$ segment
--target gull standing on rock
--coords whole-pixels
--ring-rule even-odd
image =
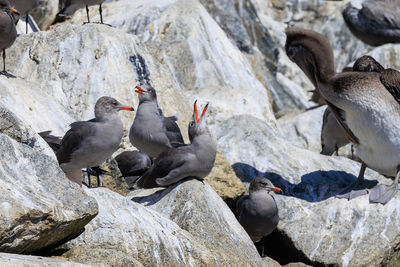
[[[323,36],[315,32],[296,28],[288,28],[286,32],[287,38],[285,47],[288,57],[300,67],[317,89],[325,100],[349,139],[354,145],[357,155],[363,161],[357,181],[351,186],[351,190],[367,183],[364,179],[364,173],[367,166],[372,169],[388,177],[396,177],[391,186],[378,185],[369,190],[370,194],[370,202],[386,204],[397,192],[400,173],[400,106],[399,102],[400,90],[400,73],[394,70],[388,69],[381,73],[375,72],[349,72],[335,73],[334,68],[333,52],[331,46]],[[356,190],[349,193],[349,199],[360,194]]]
[[[156,158],[160,153],[172,147],[177,144],[182,144],[184,143],[182,135],[178,126],[176,123],[177,118],[173,117],[165,117],[158,105],[156,91],[150,84],[144,84],[146,85],[136,87],[136,91],[139,95],[139,104],[134,121],[130,129],[129,136],[130,142],[134,146],[148,155],[152,158]]]
[[[14,15],[20,15],[16,9],[12,8],[8,0],[0,0],[0,49],[2,50],[3,66],[3,71],[0,72],[0,75],[4,75],[9,78],[11,77],[15,78],[15,76],[7,72],[5,64],[6,56],[6,49],[10,47],[15,41],[17,37],[17,31],[16,31]]]
[[[100,24],[105,24],[103,23],[102,10],[102,5],[105,0],[63,0],[63,7],[64,7],[57,15],[55,20],[53,24],[60,22],[62,22],[71,17],[77,10],[81,8],[86,7],[87,19],[88,19],[87,23],[90,23],[89,10],[89,6],[95,5],[99,5],[100,20]]]
[[[400,0],[365,0],[359,8],[350,3],[345,8],[342,13],[344,19],[351,32],[359,39],[368,45],[377,46],[389,43],[400,43]]]
[[[62,169],[70,180],[81,185],[82,183],[81,169],[99,166],[117,150],[121,142],[123,135],[123,124],[117,113],[121,110],[133,111],[134,109],[130,106],[124,106],[114,98],[103,96],[97,100],[95,107],[95,119],[91,121],[79,121],[71,124],[71,128],[64,136],[61,142],[60,147],[57,153],[57,158]]]
[[[21,16],[25,16],[26,26],[26,34],[28,33],[29,13],[32,10],[38,6],[40,1],[38,0],[10,0],[10,2],[11,6],[12,6],[18,10]]]
[[[255,242],[259,241],[264,237],[270,234],[275,229],[278,224],[279,220],[278,208],[273,196],[273,192],[280,193],[283,191],[279,188],[275,187],[267,178],[259,177],[252,180],[249,187],[249,195],[242,196],[237,202],[236,207],[236,212],[238,220],[242,226],[246,231],[254,243]],[[262,257],[265,252],[262,251]]]
[[[202,180],[210,173],[214,165],[216,154],[216,145],[207,127],[204,115],[208,108],[208,104],[204,107],[202,114],[198,116],[197,105],[195,101],[194,106],[194,112],[188,127],[189,138],[191,143],[189,144],[171,148],[161,153],[155,160],[153,164],[147,172],[138,180],[137,184],[139,188],[150,188],[162,186],[166,187],[179,181],[187,177],[193,177]]]

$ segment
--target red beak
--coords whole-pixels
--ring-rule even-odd
[[[145,93],[147,92],[138,85],[134,88],[136,88],[135,92],[141,94]]]
[[[202,112],[200,118],[199,118],[198,114],[197,105],[197,99],[194,103],[194,111],[196,123],[200,122],[199,121],[201,117],[202,118],[208,108],[208,105],[210,104],[207,103]]]
[[[128,105],[120,107],[120,110],[134,111],[134,108],[131,106]]]
[[[19,16],[20,14],[17,9],[13,8],[11,8],[11,12]]]
[[[279,187],[275,187],[271,189],[273,190],[273,191],[277,193],[282,193],[282,191]]]

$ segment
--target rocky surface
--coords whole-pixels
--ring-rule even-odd
[[[97,215],[97,204],[94,199],[86,195],[77,184],[70,182],[65,176],[47,145],[30,127],[25,124],[14,114],[1,104],[0,109],[0,143],[2,157],[0,187],[0,251],[16,253],[33,253],[54,247],[75,237],[81,233],[84,227],[91,219]]]
[[[212,251],[201,244],[197,237],[182,229],[178,225],[159,213],[147,208],[105,188],[85,189],[87,194],[96,199],[99,204],[99,215],[87,225],[84,233],[61,248],[69,250],[61,256],[71,260],[84,263],[97,264],[101,263],[110,266],[213,266],[216,262]]]
[[[42,31],[43,30],[48,30],[50,26],[53,22],[59,10],[59,0],[39,0],[41,1],[39,6],[33,10],[32,10],[31,14],[35,20],[35,21]]]
[[[32,256],[18,255],[16,254],[0,253],[0,266],[15,267],[55,267],[53,266],[62,267],[102,267],[106,266],[102,264],[98,265],[92,265],[77,263],[78,262],[67,261],[60,259],[48,258],[44,257]]]
[[[278,227],[289,239],[298,251],[304,254],[306,263],[345,266],[378,265],[393,257],[394,252],[400,241],[400,230],[398,226],[400,197],[399,193],[386,206],[370,204],[367,195],[349,201],[344,199],[334,198],[356,179],[360,166],[355,162],[342,157],[327,157],[311,151],[299,148],[291,144],[282,136],[266,123],[256,118],[249,116],[238,116],[220,125],[221,130],[215,134],[221,149],[233,165],[234,170],[245,183],[258,176],[268,177],[273,183],[284,191],[284,195],[275,195],[281,220]],[[365,179],[376,180],[389,185],[391,181],[368,169]],[[236,129],[233,133],[227,129]]]
[[[334,49],[337,72],[364,53],[370,53],[386,67],[400,68],[400,45],[387,45],[373,49],[354,38],[344,24],[340,12],[348,1],[268,0],[120,0],[107,2],[103,5],[105,22],[115,27],[94,24],[82,25],[86,18],[85,9],[79,10],[70,21],[55,26],[49,31],[19,36],[13,47],[7,50],[7,69],[19,78],[13,79],[0,78],[0,137],[4,149],[1,171],[9,178],[1,180],[4,191],[18,192],[15,205],[45,208],[31,216],[39,229],[41,221],[36,215],[78,216],[68,222],[82,216],[88,219],[95,214],[96,202],[66,180],[55,162],[54,154],[34,132],[50,130],[57,135],[63,135],[72,121],[93,119],[93,106],[101,95],[110,95],[124,103],[136,106],[138,101],[133,89],[137,82],[137,72],[128,58],[139,54],[146,60],[153,84],[157,90],[159,103],[166,115],[178,115],[180,126],[187,142],[187,125],[192,113],[192,104],[197,98],[200,104],[211,103],[207,120],[221,150],[214,169],[206,181],[232,206],[235,199],[245,191],[238,175],[247,187],[249,180],[259,175],[265,176],[284,189],[284,195],[276,197],[280,210],[281,222],[268,243],[267,252],[281,263],[302,262],[311,265],[365,266],[396,266],[400,257],[398,251],[400,237],[398,196],[384,206],[369,204],[366,196],[350,201],[335,198],[357,175],[360,165],[343,157],[327,157],[319,155],[322,108],[303,112],[314,104],[308,101],[312,85],[301,71],[287,58],[283,48],[285,41],[284,30],[287,24],[317,30],[328,38]],[[148,191],[134,192],[136,200],[148,205],[144,207],[127,198],[102,188],[86,191],[100,203],[100,215],[87,226],[86,232],[65,246],[68,251],[63,256],[84,263],[94,264],[146,266],[154,264],[173,265],[234,265],[275,266],[275,261],[259,258],[253,245],[230,211],[206,182],[189,181],[156,193]],[[56,228],[66,235],[72,232],[51,222],[45,232],[33,230],[13,252],[23,253],[50,246],[40,238]],[[53,17],[56,0],[48,0],[34,15],[42,29],[47,29]],[[107,186],[122,194],[126,193],[123,182],[115,180],[112,176],[105,180]],[[129,129],[135,113],[121,113],[125,128]],[[386,184],[390,181],[369,170],[366,177]],[[98,6],[90,8],[91,20],[99,21]],[[46,239],[53,244],[61,242],[57,233]],[[132,147],[125,137],[119,152]],[[15,235],[16,245],[26,233],[22,231]],[[9,216],[9,206],[3,204],[3,213]],[[49,192],[57,192],[56,202]],[[280,257],[282,251],[289,255]]]
[[[173,221],[183,229],[187,231],[194,236],[206,247],[211,251],[217,266],[261,266],[262,262],[251,240],[222,199],[216,194],[208,184],[195,180],[186,180],[164,190],[151,189],[143,190],[136,190],[130,193],[127,197],[135,202],[140,203],[160,213]]]

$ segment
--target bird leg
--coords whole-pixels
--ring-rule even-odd
[[[104,24],[103,22],[102,11],[102,4],[99,5],[100,20],[101,22],[99,23]]]
[[[353,199],[360,196],[364,195],[368,193],[368,189],[376,185],[378,181],[373,181],[365,180],[364,178],[364,174],[367,167],[364,163],[362,163],[358,177],[356,181],[354,182],[348,187],[340,194],[335,197],[340,198],[345,198],[349,200]]]
[[[376,186],[370,190],[370,195],[369,199],[370,203],[377,203],[386,204],[389,200],[393,198],[397,192],[400,174],[400,166],[398,166],[397,171],[397,173],[394,181],[391,186],[383,185],[381,184]]]
[[[3,55],[2,53],[3,63],[3,71],[0,72],[0,75],[3,75],[7,77],[8,78],[15,78],[17,77],[7,72],[6,69],[5,63],[6,57],[6,53],[4,48],[3,50]]]
[[[28,27],[29,19],[29,15],[27,12],[26,17],[26,34],[28,34]]]
[[[90,23],[89,10],[89,9],[88,5],[86,5],[86,9],[87,17],[88,21],[82,24],[85,24]]]

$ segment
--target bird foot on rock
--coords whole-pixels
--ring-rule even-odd
[[[378,182],[375,179],[374,181],[368,180],[363,180],[361,181],[357,180],[349,186],[338,195],[335,197],[340,198],[344,198],[349,200],[368,194],[368,189],[372,188],[377,185]]]
[[[1,70],[0,75],[3,75],[7,77],[8,78],[16,78],[16,76],[13,76],[15,75],[9,73],[6,71],[2,71]]]
[[[375,203],[386,204],[389,200],[393,198],[397,192],[398,188],[396,183],[393,184],[389,186],[380,184],[369,190],[370,195],[369,198],[370,203]]]

